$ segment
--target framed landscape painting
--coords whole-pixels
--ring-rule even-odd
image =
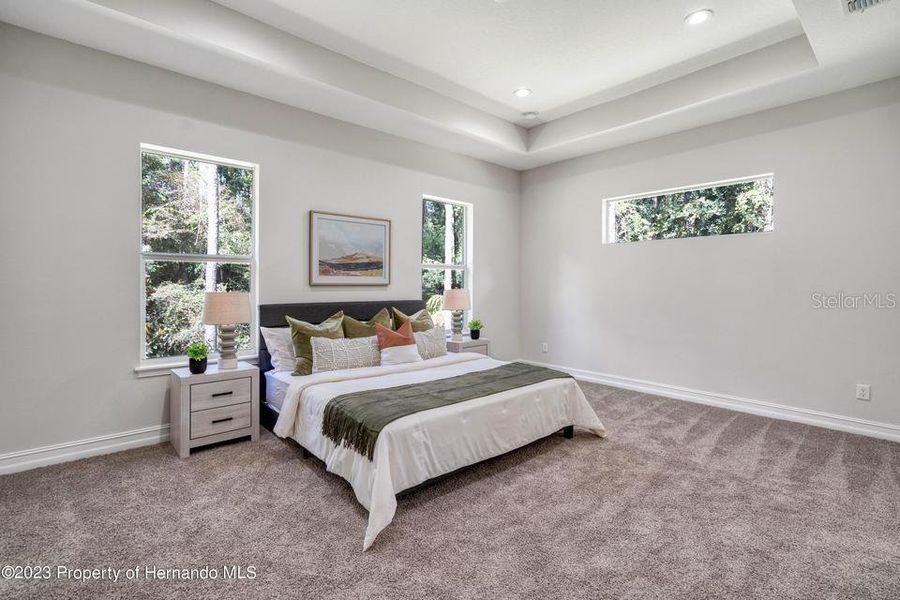
[[[310,211],[309,218],[309,282],[311,286],[320,285],[388,285],[390,281],[391,222],[387,220],[314,211]]]

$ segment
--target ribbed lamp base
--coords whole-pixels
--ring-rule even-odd
[[[235,325],[218,325],[219,339],[219,355],[218,368],[221,370],[233,369],[237,368],[236,346],[235,337]]]
[[[463,311],[458,310],[452,312],[452,341],[462,341],[463,339],[462,333],[463,321]]]

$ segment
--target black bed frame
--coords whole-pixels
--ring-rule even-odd
[[[286,316],[311,323],[320,323],[340,310],[346,315],[362,321],[368,320],[383,308],[395,307],[406,314],[412,314],[424,308],[426,304],[421,300],[338,302],[310,303],[272,304],[259,306],[259,327],[287,327]],[[264,373],[272,369],[271,357],[260,331],[259,338],[258,366],[260,370],[260,424],[272,431],[279,414],[269,407],[265,401],[266,395],[266,380]],[[407,493],[444,478],[453,475],[454,471],[418,485],[402,492]],[[574,435],[574,426],[569,426],[562,429],[563,437],[571,439]],[[294,440],[288,441],[300,447],[303,459],[311,456],[308,450]]]

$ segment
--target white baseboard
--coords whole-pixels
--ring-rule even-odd
[[[66,462],[88,457],[116,452],[123,450],[165,442],[169,437],[169,425],[165,424],[91,438],[8,453],[0,455],[0,475],[32,469],[53,464]]]
[[[724,408],[747,413],[853,433],[877,438],[900,442],[900,426],[892,424],[862,419],[734,396],[600,373],[522,359],[522,362],[552,368],[570,373],[577,379],[660,396]]]
[[[580,380],[676,399],[720,407],[742,412],[817,426],[900,442],[900,426],[892,424],[873,421],[734,396],[686,388],[522,359],[523,362],[565,371]],[[8,453],[0,455],[0,475],[22,471],[40,467],[164,442],[169,439],[169,425],[165,424],[91,438]]]

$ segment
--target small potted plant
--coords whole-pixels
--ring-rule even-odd
[[[192,374],[201,374],[205,372],[207,368],[208,356],[208,347],[204,342],[198,341],[194,341],[187,346],[186,353],[189,358],[189,369]]]
[[[480,332],[483,327],[483,323],[477,318],[474,318],[469,321],[468,326],[470,334],[470,338],[473,340],[477,340],[480,336]]]

